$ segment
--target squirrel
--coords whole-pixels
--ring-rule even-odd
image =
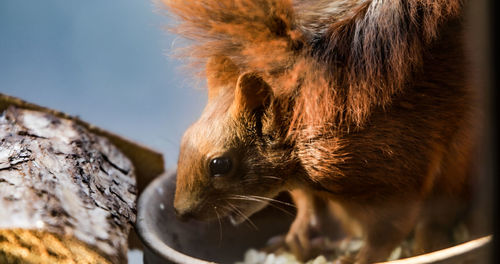
[[[464,22],[464,2],[459,0],[224,0],[162,0],[166,7],[182,21],[173,30],[193,41],[186,51],[200,69],[204,63],[208,89],[208,102],[199,120],[189,127],[182,138],[178,162],[174,207],[179,217],[206,220],[227,216],[235,223],[241,223],[281,192],[289,191],[297,207],[297,216],[286,236],[285,243],[296,256],[304,260],[312,256],[311,234],[319,228],[315,217],[332,202],[341,209],[345,226],[354,224],[365,244],[353,259],[340,261],[362,264],[385,260],[393,249],[410,234],[414,234],[416,254],[447,247],[451,229],[467,210],[473,195],[474,175],[473,171],[479,123],[475,93],[470,80],[468,60],[463,38]]]

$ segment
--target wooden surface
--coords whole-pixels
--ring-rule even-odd
[[[41,263],[45,264],[60,263],[76,264],[85,263],[102,263],[108,264],[110,261],[84,243],[74,238],[67,236],[60,236],[48,232],[31,230],[15,229],[0,229],[0,263],[4,264],[13,263]]]
[[[76,117],[51,109],[33,104],[11,96],[0,93],[0,113],[4,111],[10,106],[47,113],[60,118],[71,120],[94,134],[105,137],[132,161],[136,170],[138,193],[139,195],[149,182],[165,171],[164,162],[162,154],[150,148],[124,138],[120,136],[90,124]]]
[[[0,118],[0,262],[29,261],[30,256],[42,258],[41,263],[54,263],[54,259],[61,263],[73,263],[76,259],[78,263],[125,263],[126,257],[128,232],[135,221],[135,202],[137,193],[132,163],[107,139],[93,134],[73,121],[59,118],[43,112],[24,110],[9,107]],[[52,248],[46,243],[51,237],[60,246]]]

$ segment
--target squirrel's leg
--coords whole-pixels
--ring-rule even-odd
[[[296,217],[289,230],[285,238],[286,245],[289,249],[299,260],[304,261],[312,257],[314,253],[311,246],[311,238],[317,230],[318,226],[317,211],[318,210],[315,206],[314,197],[311,193],[301,189],[296,189],[290,192],[290,193],[297,209]]]
[[[327,201],[308,190],[296,189],[290,192],[297,209],[297,215],[288,232],[285,238],[286,245],[289,249],[299,260],[304,261],[309,259],[321,253],[325,250],[324,243],[321,243],[326,237],[333,238],[340,235],[340,227],[337,220],[333,218]]]
[[[465,224],[468,219],[471,215],[472,189],[470,178],[473,171],[471,154],[467,155],[469,146],[467,145],[468,141],[461,138],[457,142],[444,158],[439,170],[440,174],[434,184],[433,192],[429,194],[422,209],[421,220],[416,227],[415,232],[414,254],[421,254],[441,249],[449,246],[454,243],[453,232],[455,227],[461,222]],[[467,226],[467,231],[471,231],[471,226]],[[456,184],[461,182],[469,183],[467,184]]]
[[[421,220],[416,227],[415,232],[414,254],[417,255],[445,248],[453,243],[453,230],[464,214],[466,210],[466,204],[459,200],[454,200],[450,197],[448,197],[443,199],[429,200],[426,207],[424,209]]]
[[[382,206],[378,205],[367,208],[361,220],[363,235],[364,245],[355,257],[354,263],[359,264],[364,264],[385,261],[393,250],[405,239],[412,230],[419,214],[420,208],[420,202],[413,200],[406,200],[402,198],[393,200],[394,201],[399,201],[399,204],[394,202]],[[348,263],[350,261],[344,261]]]

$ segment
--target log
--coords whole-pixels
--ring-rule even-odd
[[[47,113],[9,107],[0,117],[0,263],[126,263],[127,237],[136,216],[135,205],[137,191],[133,165],[122,153],[105,138],[89,132],[83,127],[71,120],[56,117]]]
[[[91,133],[106,138],[123,153],[130,159],[134,166],[138,192],[138,196],[152,180],[158,176],[164,173],[165,169],[164,164],[164,159],[162,154],[148,147],[125,138],[121,136],[93,125],[75,116],[72,116],[62,112],[25,101],[18,98],[7,95],[0,92],[0,113],[6,110],[8,107],[13,106],[24,109],[47,113],[60,118],[70,120],[81,126]],[[134,248],[142,249],[142,245],[133,228],[129,236],[129,249]]]
[[[70,120],[83,127],[88,131],[94,134],[105,137],[115,146],[131,160],[135,168],[138,192],[140,194],[145,187],[155,178],[165,172],[163,155],[157,151],[136,142],[131,141],[121,136],[88,123],[75,116],[72,116],[56,110],[44,107],[28,102],[22,100],[18,98],[7,95],[0,92],[0,112],[5,111],[8,107],[13,106],[24,109],[37,111],[47,113],[57,117]]]

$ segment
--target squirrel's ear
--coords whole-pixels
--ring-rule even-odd
[[[237,66],[228,58],[224,56],[214,56],[209,59],[206,65],[206,71],[208,91],[208,100],[210,100],[216,96],[223,87],[227,87],[231,89],[235,86],[239,75],[239,71]]]
[[[245,73],[240,75],[237,81],[233,106],[233,114],[237,115],[239,113],[243,111],[250,112],[258,108],[266,105],[272,94],[271,88],[261,77],[254,73]]]

